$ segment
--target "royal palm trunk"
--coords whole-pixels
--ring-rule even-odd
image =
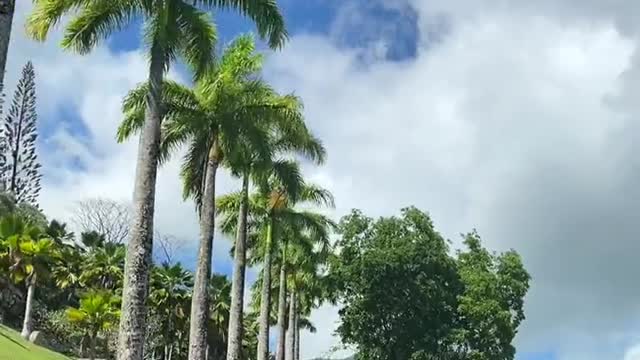
[[[246,254],[247,221],[248,201],[248,196],[249,178],[244,174],[242,188],[242,197],[238,217],[238,225],[234,256],[234,267],[231,293],[231,301],[228,336],[227,360],[240,360],[242,351],[243,319],[244,289],[245,284]]]
[[[295,334],[294,347],[295,347],[294,352],[294,359],[296,360],[300,360],[300,335],[299,316],[299,311],[296,311],[295,318],[294,327],[295,331],[294,336]],[[296,310],[298,310],[298,305],[296,302]]]
[[[207,357],[207,335],[209,315],[209,303],[208,284],[211,274],[212,249],[215,223],[215,179],[218,166],[217,153],[218,147],[215,141],[211,148],[206,168],[202,203],[200,209],[200,243],[192,299],[190,322],[189,353],[189,360],[205,360]]]
[[[286,245],[284,245],[282,253],[282,263],[280,267],[280,281],[278,301],[278,321],[277,325],[279,333],[276,351],[276,360],[285,360],[285,343],[287,307],[286,268],[285,264],[286,260]]]
[[[23,338],[28,340],[30,335],[32,331],[33,315],[33,301],[35,293],[36,283],[36,275],[34,272],[29,278],[26,303],[25,307],[25,311],[22,330],[21,335]]]
[[[15,0],[0,0],[0,84],[4,84],[4,78],[6,69],[6,65],[12,25],[15,8]]]
[[[297,304],[296,291],[292,290],[290,295],[289,308],[289,312],[288,329],[286,339],[286,360],[294,360],[295,350],[295,335],[296,331],[295,327],[297,310]]]
[[[261,292],[261,302],[259,318],[259,330],[257,352],[257,360],[269,360],[269,329],[271,282],[272,251],[273,225],[273,216],[269,222],[267,232],[267,240],[265,246],[265,250],[263,268],[263,282]]]
[[[162,113],[161,102],[162,84],[164,69],[161,50],[157,45],[152,49],[149,76],[150,89],[148,94],[145,115],[145,120],[140,137],[133,200],[133,219],[125,264],[123,293],[120,325],[118,339],[117,360],[143,360],[143,348],[146,329],[146,301],[148,294],[149,274],[152,258],[153,236],[153,224],[155,200],[155,192],[159,151]]]

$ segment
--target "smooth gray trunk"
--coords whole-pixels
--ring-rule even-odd
[[[261,302],[259,318],[259,330],[257,350],[257,360],[269,360],[269,330],[271,283],[272,244],[273,238],[273,219],[271,219],[269,224],[263,267],[263,282],[261,292]]]
[[[278,321],[277,326],[279,334],[276,351],[276,360],[285,360],[285,342],[287,325],[286,327],[287,304],[286,269],[286,250],[283,250],[283,256],[282,263],[280,267],[280,278],[278,302]]]
[[[286,339],[286,360],[294,360],[295,350],[295,335],[296,331],[295,327],[296,323],[297,305],[296,291],[292,290],[290,295],[289,308],[289,312],[288,329]]]
[[[210,151],[209,157],[205,174],[204,189],[200,213],[200,243],[195,276],[191,308],[189,346],[188,360],[205,360],[207,357],[207,338],[209,315],[209,302],[208,285],[211,275],[211,269],[213,241],[215,224],[215,185],[216,173],[218,166],[214,152],[218,144],[214,143]]]
[[[152,258],[155,193],[161,130],[162,111],[161,97],[164,68],[161,50],[156,47],[152,49],[149,77],[150,92],[147,96],[147,103],[145,115],[145,120],[140,137],[133,200],[133,218],[125,265],[121,317],[118,338],[117,360],[143,360],[144,342],[146,330],[146,300],[148,295],[149,275]]]
[[[300,360],[300,335],[299,316],[299,311],[296,311],[296,316],[294,325],[295,333],[295,346],[294,344],[295,349],[294,352],[295,360]],[[300,310],[298,308],[298,304],[296,302],[296,310]]]
[[[36,284],[36,275],[37,274],[33,273],[29,280],[26,303],[25,307],[25,311],[22,330],[21,335],[24,339],[28,340],[33,330],[33,300],[35,292]]]
[[[0,0],[0,84],[4,84],[4,78],[6,70],[6,66],[12,26],[15,9],[15,0]]]
[[[227,360],[241,360],[242,350],[243,321],[244,288],[245,284],[246,254],[247,220],[248,202],[248,194],[249,180],[247,175],[243,176],[242,195],[242,200],[240,206],[238,217],[238,225],[234,256],[234,267],[231,294],[230,321],[229,319]]]

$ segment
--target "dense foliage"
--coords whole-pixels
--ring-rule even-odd
[[[415,208],[405,208],[399,217],[382,218],[375,221],[356,210],[343,218],[340,224],[339,253],[332,263],[330,275],[337,297],[343,305],[340,311],[341,321],[338,331],[344,342],[356,346],[360,359],[436,359],[513,360],[515,353],[512,341],[524,316],[523,299],[529,287],[529,276],[523,266],[517,253],[511,251],[498,255],[491,254],[481,246],[480,238],[475,232],[466,236],[464,242],[466,249],[452,257],[448,244],[435,229],[428,215]]]

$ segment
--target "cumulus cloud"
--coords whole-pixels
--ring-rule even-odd
[[[380,61],[364,68],[358,61],[358,51],[340,49],[331,39],[309,36],[295,38],[282,54],[272,59],[269,73],[280,87],[297,91],[305,100],[308,119],[330,148],[329,166],[316,170],[329,180],[338,201],[338,214],[357,206],[374,215],[392,214],[410,203],[429,211],[445,234],[456,241],[459,233],[477,227],[489,247],[498,250],[514,248],[521,252],[534,278],[527,304],[527,319],[518,338],[521,353],[551,350],[561,359],[620,359],[637,330],[639,290],[632,285],[638,250],[635,204],[640,197],[636,185],[640,179],[635,152],[639,138],[636,124],[637,106],[630,98],[634,86],[636,42],[618,25],[622,20],[611,11],[597,18],[597,11],[570,19],[550,3],[532,10],[513,1],[503,8],[477,6],[462,1],[444,2],[416,3],[422,21],[430,21],[433,14],[446,13],[453,23],[445,39],[436,45],[421,43],[415,59],[398,63]],[[326,333],[304,337],[307,342],[318,343]],[[326,310],[313,318],[320,321],[327,318]]]

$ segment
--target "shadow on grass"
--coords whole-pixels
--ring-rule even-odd
[[[24,345],[17,341],[12,338],[3,331],[0,328],[0,336],[1,336],[7,339],[17,345],[24,349],[28,349]]]

